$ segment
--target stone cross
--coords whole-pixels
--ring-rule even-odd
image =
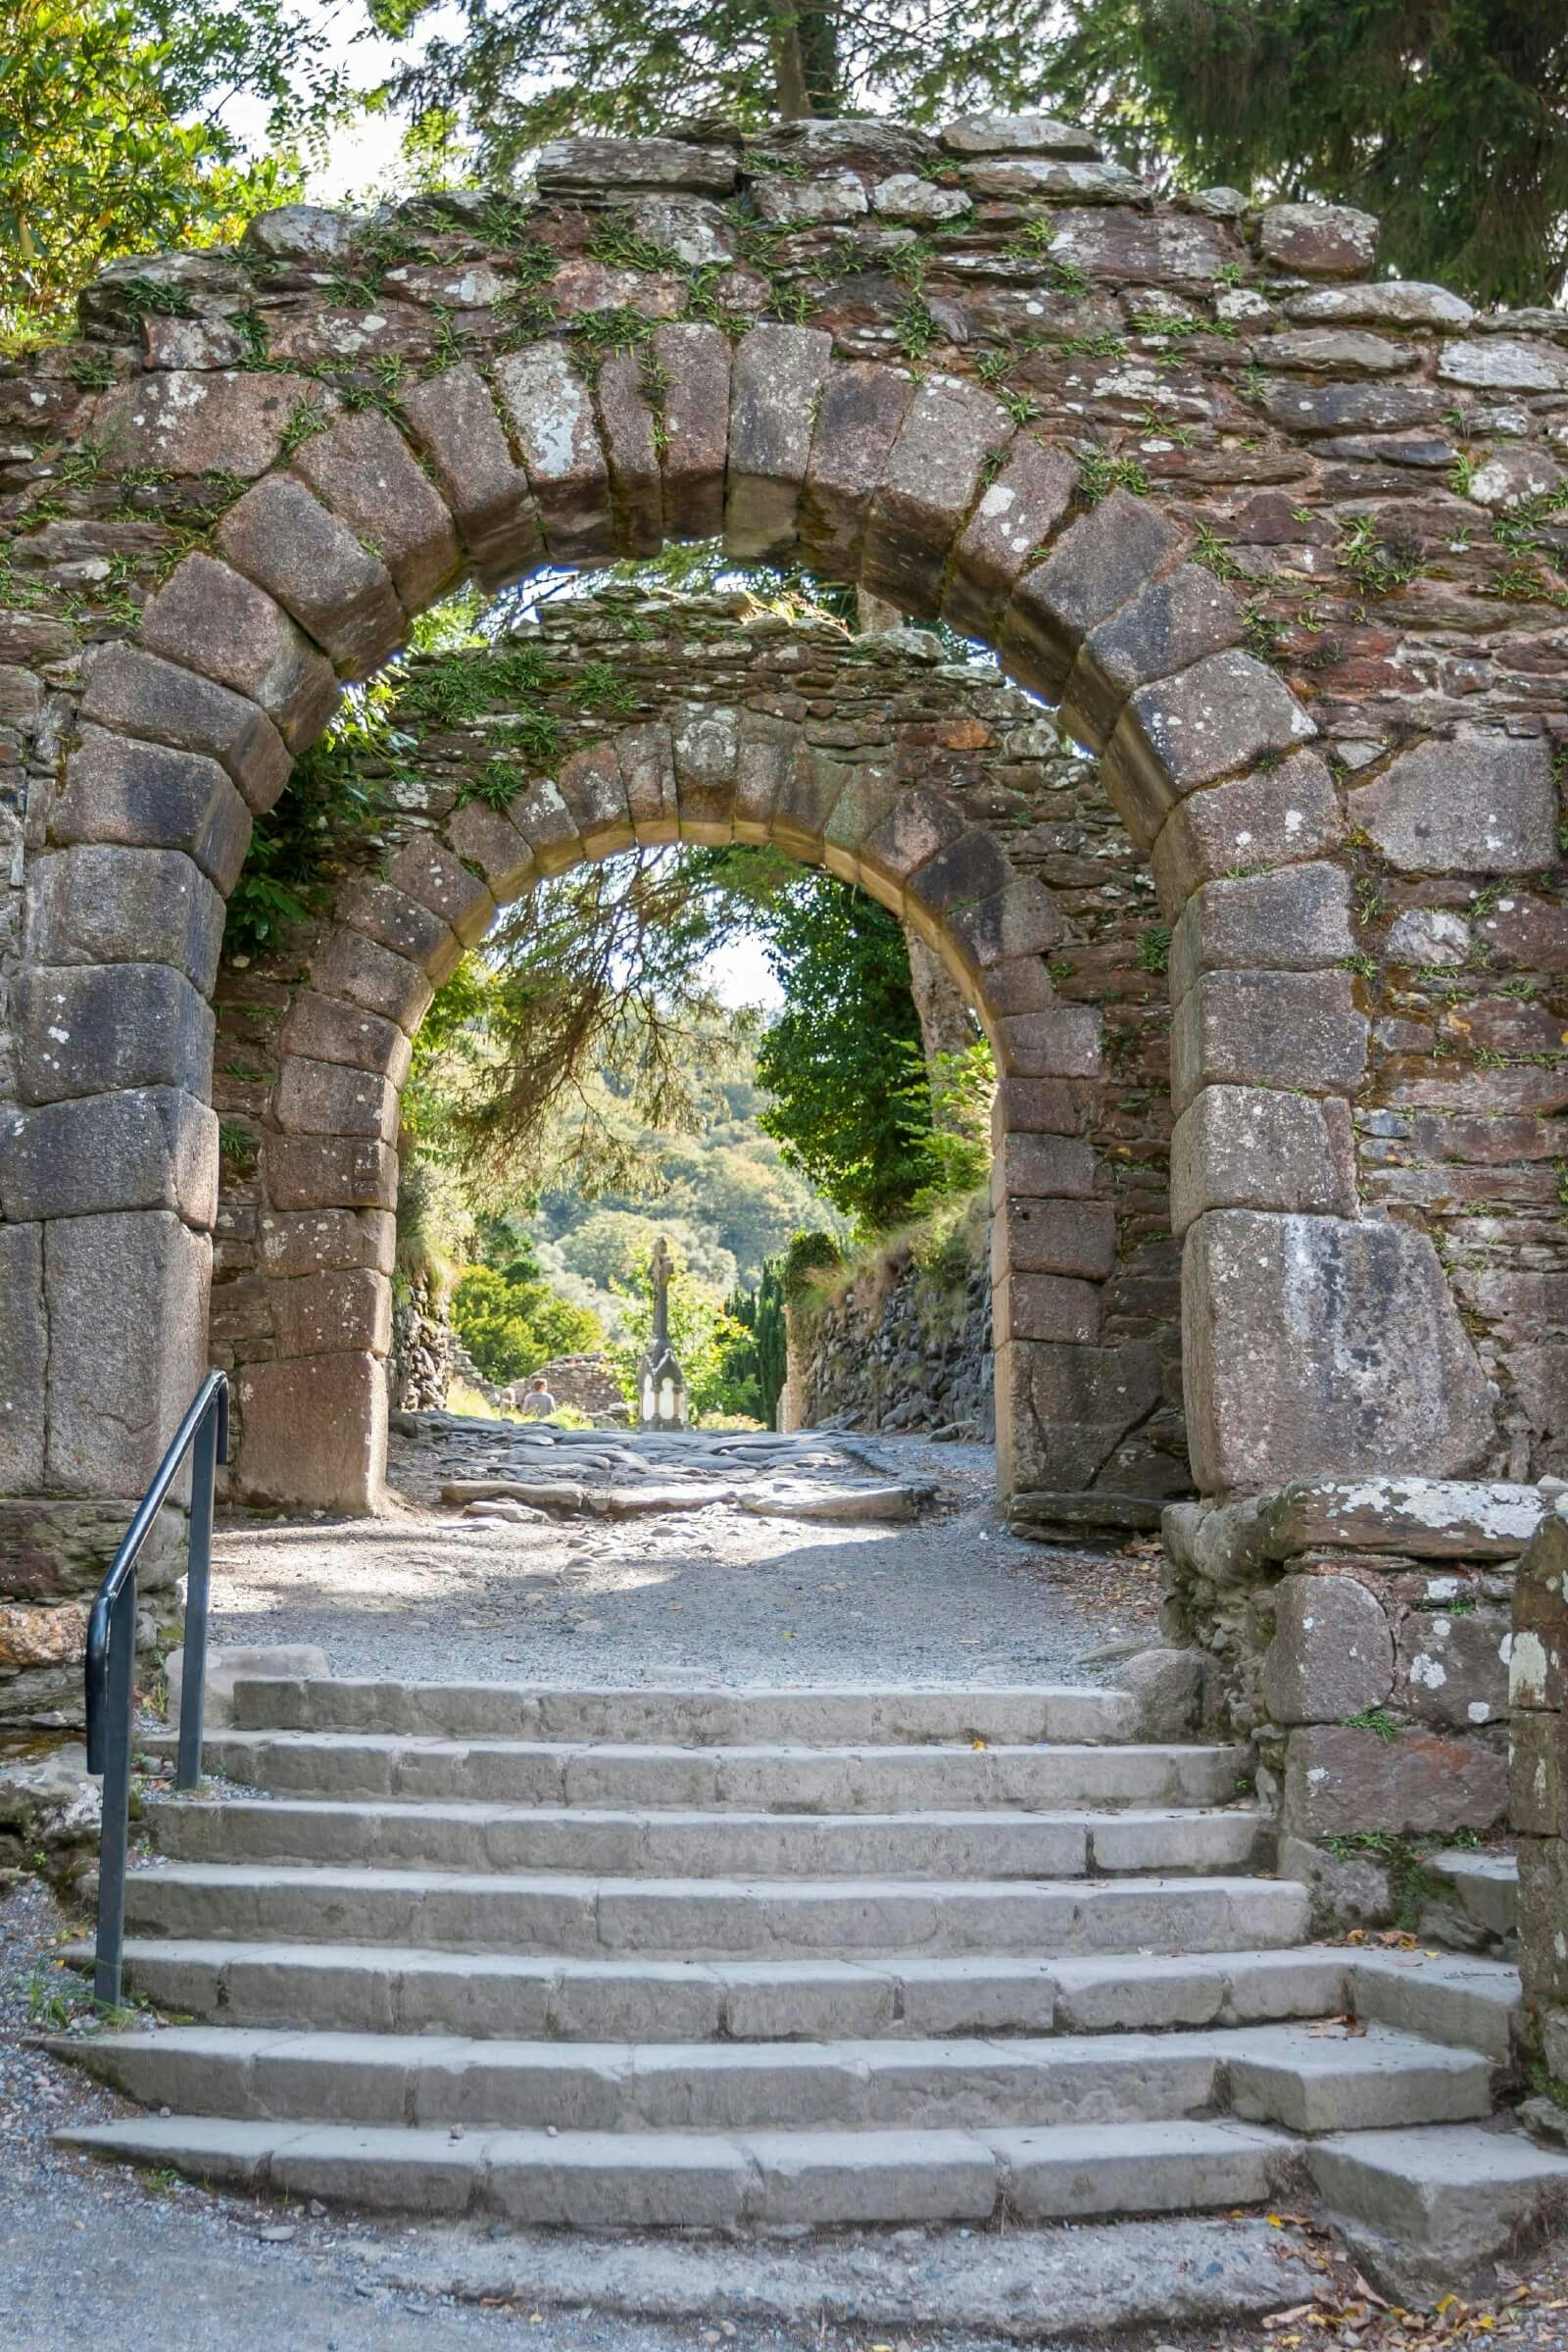
[[[675,1268],[664,1238],[662,1234],[657,1241],[650,1259],[649,1276],[653,1291],[654,1314],[649,1349],[650,1355],[657,1357],[669,1349],[668,1309],[668,1288]]]

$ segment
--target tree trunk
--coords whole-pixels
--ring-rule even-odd
[[[941,1075],[938,1055],[963,1054],[975,1040],[976,1026],[963,994],[936,953],[913,931],[906,926],[912,995],[919,1022],[928,1076],[933,1086],[933,1116],[937,1126],[954,1126],[953,1116],[943,1117],[936,1094]]]
[[[785,121],[837,115],[841,102],[837,31],[831,5],[822,0],[770,0],[773,24],[772,48],[778,112]]]

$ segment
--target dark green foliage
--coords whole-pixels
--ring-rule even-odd
[[[1560,295],[1568,263],[1568,8],[1563,0],[1083,0],[1071,31],[1043,58],[1043,75],[1059,110],[1103,123],[1127,161],[1198,183],[1223,181],[1289,199],[1327,198],[1358,205],[1383,219],[1382,259],[1403,276],[1445,283],[1484,303],[1548,304]]]
[[[457,1286],[452,1308],[453,1325],[482,1374],[493,1383],[505,1383],[523,1377],[558,1355],[602,1350],[606,1341],[598,1316],[559,1296],[542,1278],[532,1252],[514,1244],[514,1255],[506,1267],[469,1266]]]
[[[833,1236],[821,1231],[802,1231],[793,1236],[783,1260],[780,1278],[782,1298],[788,1303],[798,1303],[809,1294],[814,1276],[839,1270],[845,1265],[844,1252]]]
[[[770,1429],[777,1427],[778,1405],[787,1375],[787,1337],[781,1265],[777,1259],[770,1259],[764,1266],[760,1285],[755,1297],[753,1321],[762,1417]]]

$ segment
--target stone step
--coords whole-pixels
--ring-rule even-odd
[[[470,1799],[516,1804],[756,1809],[841,1813],[1009,1807],[1033,1810],[1227,1803],[1250,1781],[1250,1751],[1243,1746],[1128,1744],[802,1746],[781,1744],[705,1747],[585,1741],[447,1740],[406,1734],[222,1731],[207,1735],[204,1767],[250,1788],[302,1795],[444,1801]],[[161,1734],[138,1742],[154,1756],[173,1757],[174,1737]]]
[[[1280,2132],[1231,2122],[1192,2121],[1037,2131],[690,2133],[466,2132],[456,2141],[448,2131],[261,2123],[172,2115],[72,2128],[55,2134],[60,2144],[122,2164],[172,2169],[216,2185],[432,2217],[492,2216],[513,2224],[606,2229],[782,2225],[1073,2220],[1116,2214],[1159,2214],[1250,2206],[1288,2193],[1299,2179],[1300,2145]]]
[[[129,1987],[169,2011],[236,2026],[584,2040],[814,2039],[1150,2031],[1330,2017],[1346,2012],[1506,2062],[1520,1981],[1513,1968],[1468,1956],[1367,1953],[1323,1946],[1179,1956],[1121,1955],[1050,1961],[1025,1955],[872,1960],[572,1960],[356,1945],[129,1940],[124,1953]],[[91,1968],[90,1944],[65,1947],[73,1966]]]
[[[1384,2292],[1421,2306],[1486,2262],[1568,2211],[1568,2157],[1542,2147],[1517,2132],[1472,2128],[1349,2132],[1324,2138],[1309,2150],[1311,2180],[1351,2246]]]
[[[1446,1849],[1428,1856],[1422,1867],[1452,1889],[1465,1916],[1482,1935],[1499,1944],[1509,1944],[1517,1935],[1519,1883],[1517,1858],[1511,1854],[1472,1852],[1461,1849]]]
[[[1306,1936],[1310,1896],[1300,1883],[1241,1877],[1100,1879],[1059,1882],[652,1879],[181,1862],[132,1871],[126,1883],[126,1926],[129,1936],[418,1946],[448,1951],[547,1953],[555,1957],[775,1958],[890,1953],[1080,1955],[1117,1951],[1197,1952],[1298,1945]]]
[[[817,1815],[674,1810],[606,1811],[584,1808],[235,1797],[220,1804],[165,1799],[152,1810],[158,1848],[175,1859],[354,1864],[485,1872],[564,1870],[620,1877],[765,1879],[1038,1880],[1159,1870],[1165,1873],[1244,1871],[1273,1850],[1272,1822],[1256,1810],[1126,1809],[1113,1813],[955,1813]]]
[[[975,1690],[962,1687],[643,1688],[597,1690],[497,1684],[386,1683],[368,1679],[277,1677],[237,1682],[234,1694],[235,1728],[431,1735],[445,1739],[634,1742],[670,1746],[926,1744],[932,1742],[1029,1745],[1041,1742],[1098,1743],[1137,1739],[1140,1709],[1132,1693],[1078,1685]]]
[[[577,2131],[615,2133],[791,2129],[830,2132],[1012,2127],[1043,2132],[1086,2124],[1169,2122],[1218,2111],[1308,2135],[1475,2119],[1490,2113],[1494,2068],[1479,2054],[1423,2042],[1388,2029],[1276,2025],[1189,2034],[760,2043],[581,2043],[180,2027],[60,2038],[52,2047],[144,2105],[251,2121],[318,2121],[416,2128]]]

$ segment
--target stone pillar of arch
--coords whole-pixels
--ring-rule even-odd
[[[253,222],[239,250],[117,263],[84,294],[76,341],[5,364],[7,581],[0,632],[6,1017],[0,1143],[0,1494],[11,1521],[137,1492],[201,1366],[216,1173],[210,993],[223,907],[250,833],[337,697],[407,643],[413,617],[462,575],[491,584],[719,532],[737,559],[802,562],[980,639],[1102,759],[1105,789],[1152,868],[1172,938],[1173,1229],[1184,1237],[1184,1355],[1194,1473],[1207,1494],[1256,1492],[1312,1473],[1485,1473],[1561,1458],[1568,1361],[1555,1191],[1565,953],[1552,738],[1562,730],[1557,432],[1568,364],[1549,319],[1475,316],[1453,295],[1376,276],[1376,223],[1333,206],[1240,210],[1224,191],[1162,202],[1041,120],[985,117],[927,135],[890,124],[805,126],[738,141],[567,141],[546,153],[534,190],[427,197],[372,222],[292,207]],[[1004,1156],[1030,1141],[1055,1235],[1079,1218],[1068,1107],[1104,1054],[1099,1016],[1057,991],[1018,892],[922,786],[907,784],[855,839],[858,865],[940,924],[984,1001],[1004,1074]],[[1095,1379],[1097,1336],[1080,1284],[1003,1221],[1000,1377],[1032,1410]],[[618,775],[534,781],[457,850],[453,890],[505,888],[663,784]],[[395,1058],[431,977],[408,945],[359,932],[317,972],[300,1060],[349,1070],[371,1023]],[[810,762],[775,795],[775,815],[808,845],[840,818]],[[469,915],[402,880],[389,916],[420,926]],[[370,1209],[386,1146],[375,1130],[361,1149]]]

